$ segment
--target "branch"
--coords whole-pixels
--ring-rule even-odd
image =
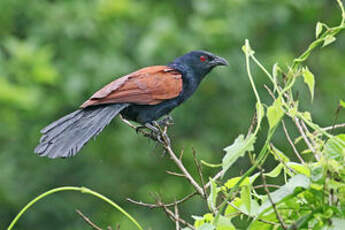
[[[155,204],[145,203],[141,201],[136,201],[132,199],[128,198],[126,200],[132,203],[140,206],[147,207],[152,209],[153,208],[160,208],[163,206],[161,205]],[[176,205],[178,205],[188,200],[197,194],[197,192],[194,192],[179,200],[172,203],[164,204],[165,207],[170,207]]]
[[[301,162],[302,163],[304,164],[305,163],[303,159],[299,153],[297,149],[291,139],[286,127],[284,120],[282,120],[283,129],[286,137],[292,148],[294,152]],[[274,94],[268,86],[264,84],[264,86],[265,88],[273,99],[274,100],[276,99]]]
[[[169,154],[171,158],[180,169],[184,175],[185,175],[188,180],[193,186],[198,193],[203,197],[207,196],[206,195],[203,190],[199,185],[193,178],[186,169],[183,164],[175,154],[171,148],[171,146],[169,145],[164,145],[164,147]]]
[[[250,134],[252,134],[252,132],[257,122],[257,119],[256,112],[255,112],[252,118],[250,127],[249,128],[247,133],[246,138],[249,137]]]
[[[257,185],[252,187],[255,189],[264,188],[265,186],[269,188],[269,187],[274,188],[275,188],[279,189],[281,186],[273,184],[267,184],[265,185]]]
[[[203,191],[205,195],[204,199],[205,198],[207,197],[207,193],[203,177],[201,165],[197,158],[196,157],[196,152],[194,148],[192,148],[193,152],[193,159],[196,166],[198,170],[199,178],[200,176],[200,181],[202,185]]]
[[[134,129],[138,132],[141,132],[144,136],[149,137],[155,141],[156,141],[161,144],[166,151],[170,156],[170,157],[175,163],[195,189],[202,197],[206,197],[206,195],[204,192],[203,188],[197,183],[184,166],[181,159],[178,158],[174,152],[171,147],[170,139],[167,134],[167,126],[166,126],[162,129],[158,124],[157,122],[153,122],[155,127],[159,130],[158,136],[155,136],[151,133],[146,132],[142,129],[140,129],[127,120],[125,119],[121,116],[121,120],[130,127]]]
[[[76,211],[80,216],[92,229],[97,230],[103,230],[103,229],[99,227],[94,223],[79,210],[77,208]]]
[[[180,223],[186,226],[187,226],[193,230],[196,230],[194,226],[190,224],[179,216],[177,208],[177,205],[189,199],[193,196],[197,194],[197,192],[194,192],[181,200],[177,201],[174,202],[170,204],[163,204],[160,197],[156,197],[156,204],[151,204],[135,201],[128,198],[126,200],[134,204],[146,207],[153,208],[163,208],[164,211],[171,220],[175,222],[176,226],[179,226],[178,222],[179,223]],[[170,206],[174,206],[175,210],[175,215],[168,207]]]
[[[310,140],[314,146],[317,146],[315,140],[314,142],[313,138],[310,137],[310,132],[305,123],[302,119],[300,122],[307,135],[309,135]]]
[[[137,201],[130,198],[127,198],[126,200],[136,205],[137,205],[150,208],[161,208],[161,206],[156,204],[149,203],[145,203],[141,201]],[[188,200],[197,194],[199,194],[196,192],[194,192],[179,200],[178,201],[166,204],[163,204],[167,207],[170,207],[175,205],[175,203],[180,204]],[[223,175],[223,171],[220,171],[214,176],[212,180],[216,180],[219,178]],[[207,189],[211,184],[210,180],[209,182],[205,184],[204,188]],[[173,173],[172,175],[174,175]]]
[[[267,186],[266,179],[266,178],[263,172],[265,171],[260,167],[258,168],[260,169],[263,182],[263,185],[266,192],[269,200],[271,203],[277,218],[279,220],[281,227],[285,230],[287,230],[287,228],[282,218],[279,213],[275,203],[274,203],[272,198],[270,194],[270,192]]]
[[[305,163],[303,159],[299,153],[296,147],[291,139],[286,127],[284,120],[282,120],[283,129],[286,137],[292,148],[294,152],[298,158],[301,162],[302,164],[306,164]]]
[[[175,220],[176,230],[180,230],[179,221],[178,222],[179,216],[178,208],[176,203],[176,201],[174,207],[175,215],[176,219]]]
[[[179,177],[187,177],[183,174],[179,173],[167,170],[166,171],[167,174]]]
[[[240,213],[254,219],[256,218],[258,221],[268,224],[275,225],[279,225],[279,223],[269,221],[259,218],[258,218],[254,216],[249,215],[249,214],[244,212],[236,206],[230,202],[226,202]]]
[[[195,227],[183,219],[179,217],[180,216],[174,214],[171,210],[158,201],[158,205],[161,205],[163,209],[169,218],[170,218],[174,221],[176,222],[176,221],[184,225],[189,227],[190,229],[195,230],[196,230]]]
[[[303,128],[300,123],[299,119],[296,117],[294,117],[294,120],[297,127],[301,135],[308,147],[314,155],[316,159],[317,160],[319,161],[320,160],[318,155],[317,155],[313,145],[310,142]]]
[[[334,129],[343,128],[345,128],[345,123],[341,123],[343,124],[337,124],[330,126],[322,128],[322,130],[326,131]],[[315,132],[317,132],[316,130]]]

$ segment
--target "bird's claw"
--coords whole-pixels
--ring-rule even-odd
[[[135,130],[137,134],[141,131],[141,130],[146,128],[146,127],[142,125],[137,127],[136,126]]]
[[[173,118],[169,115],[165,117],[159,121],[158,122],[159,126],[168,127],[174,124],[174,122]]]
[[[142,126],[140,126],[135,129],[137,133],[141,131],[143,129],[147,129],[151,131],[148,135],[148,133],[145,134],[144,132],[144,135],[148,136],[152,139],[161,143],[164,145],[166,145],[170,146],[170,140],[167,134],[167,121],[172,121],[172,119],[169,115],[169,117],[163,119],[165,120],[163,121],[165,125],[163,129],[161,126],[162,122],[153,121],[150,123],[146,123]]]

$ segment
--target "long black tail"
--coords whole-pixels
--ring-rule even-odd
[[[76,155],[85,144],[93,137],[97,136],[110,122],[118,113],[128,106],[128,104],[112,104],[110,105],[106,105],[94,107],[90,107],[85,109],[80,109],[61,118],[41,130],[42,136],[39,144],[34,151],[41,156],[46,156],[50,158],[55,158],[59,157],[66,158]]]

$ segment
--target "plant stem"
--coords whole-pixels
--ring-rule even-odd
[[[143,229],[140,225],[134,218],[118,205],[114,202],[105,196],[85,187],[64,186],[66,187],[61,187],[55,188],[43,193],[32,200],[26,205],[24,207],[16,216],[10,224],[7,230],[11,230],[16,223],[24,213],[26,211],[33,205],[40,200],[45,197],[52,194],[63,191],[80,191],[78,192],[89,194],[94,196],[106,202],[118,210],[134,223],[138,229],[143,230]]]

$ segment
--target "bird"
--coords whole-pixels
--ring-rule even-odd
[[[218,66],[224,66],[229,65],[227,60],[210,52],[199,50],[195,50],[187,53],[166,65],[158,65],[145,67],[122,77],[118,78],[106,85],[95,93],[86,101],[81,105],[79,109],[53,122],[41,130],[42,137],[34,150],[36,154],[50,158],[68,158],[76,155],[81,149],[92,137],[96,137],[119,113],[124,118],[138,123],[149,129],[154,130],[153,123],[163,116],[168,115],[171,111],[189,98],[196,90],[201,82],[212,69]]]

